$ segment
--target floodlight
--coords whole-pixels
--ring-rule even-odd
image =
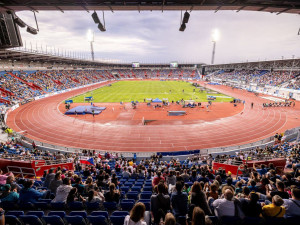
[[[183,32],[186,28],[186,27],[185,23],[182,23],[180,27],[180,29],[178,30]]]
[[[98,29],[103,32],[107,31],[106,30],[102,23],[100,22],[98,25]]]
[[[38,33],[38,30],[32,27],[28,26],[27,27],[27,32],[35,35]]]
[[[18,17],[16,17],[15,19],[14,17],[14,22],[18,25],[23,28],[26,27],[26,23]]]
[[[214,29],[212,35],[212,40],[213,42],[217,42],[219,39],[220,38],[220,34],[218,29]]]
[[[184,15],[182,22],[183,23],[188,23],[190,15],[188,12],[185,12]]]
[[[94,40],[94,35],[91,29],[89,29],[87,33],[87,38],[89,42],[93,42]]]
[[[95,11],[92,15],[92,17],[95,23],[98,24],[100,23],[99,17],[98,16],[96,12]]]

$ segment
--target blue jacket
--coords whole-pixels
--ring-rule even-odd
[[[188,208],[188,197],[186,193],[180,192],[182,193],[174,192],[171,196],[171,202],[173,210],[173,212],[176,217],[179,216],[185,216],[187,214]]]
[[[29,202],[34,203],[40,198],[43,196],[43,192],[40,192],[36,190],[33,188],[26,189],[24,188],[22,189],[21,189],[19,198],[20,202],[21,203],[25,203]]]

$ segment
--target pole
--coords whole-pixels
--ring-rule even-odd
[[[90,42],[91,49],[91,53],[92,61],[94,61],[94,52],[93,45],[93,41]]]
[[[216,45],[216,41],[213,41],[213,46],[212,55],[211,64],[213,65],[214,64],[215,52]]]

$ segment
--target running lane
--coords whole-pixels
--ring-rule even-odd
[[[234,90],[225,86],[213,86],[205,85],[207,87],[246,101],[245,107],[243,112],[230,117],[223,118],[207,122],[199,121],[194,124],[168,125],[116,125],[95,123],[74,118],[63,115],[58,109],[58,105],[64,100],[72,96],[80,94],[92,89],[108,84],[108,82],[104,84],[99,84],[46,98],[23,105],[8,115],[7,125],[16,131],[26,131],[26,136],[32,139],[51,144],[69,147],[110,151],[137,152],[177,151],[209,148],[244,144],[260,140],[273,135],[278,131],[282,132],[287,129],[300,126],[300,120],[298,121],[297,115],[300,115],[300,107],[298,101],[295,108],[270,108],[262,110],[261,104],[267,101],[246,91]],[[251,110],[251,102],[255,104]]]

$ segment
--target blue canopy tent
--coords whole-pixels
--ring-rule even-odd
[[[157,99],[152,100],[152,103],[162,103],[162,100],[158,99],[160,98],[155,98]]]

